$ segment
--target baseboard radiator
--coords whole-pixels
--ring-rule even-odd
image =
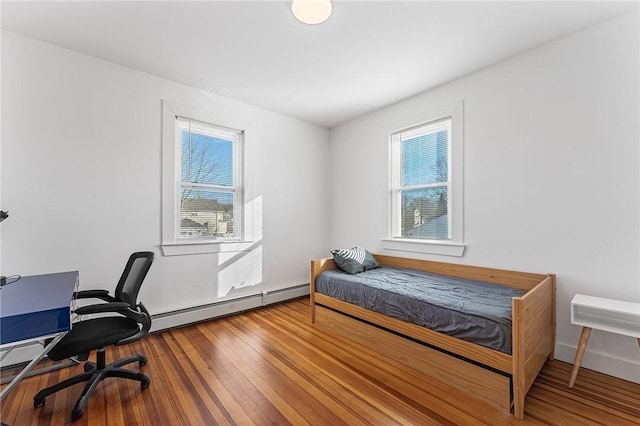
[[[155,332],[183,326],[262,307],[309,295],[309,284],[290,287],[283,289],[259,293],[242,297],[184,309],[152,315],[152,326],[150,332]],[[32,342],[17,347],[8,354],[0,350],[0,369],[31,361],[42,349],[42,342]]]
[[[309,284],[298,285],[284,289],[260,293],[199,306],[158,314],[152,316],[152,323],[151,332],[155,332],[213,319],[219,317],[230,315],[249,310],[309,295]]]

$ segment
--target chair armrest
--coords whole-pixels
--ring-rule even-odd
[[[127,344],[137,340],[145,336],[149,331],[151,327],[151,316],[143,304],[139,302],[138,307],[138,311],[136,311],[129,309],[125,315],[130,318],[134,319],[139,322],[142,326],[138,333],[130,337],[121,340],[115,344],[117,346]]]
[[[113,312],[118,313],[125,314],[126,311],[130,309],[130,305],[125,302],[109,302],[100,304],[90,305],[79,307],[75,309],[74,313],[80,315],[99,313],[106,313]]]
[[[74,296],[75,299],[96,298],[108,302],[115,302],[117,301],[114,297],[110,296],[108,290],[83,290],[75,293]]]

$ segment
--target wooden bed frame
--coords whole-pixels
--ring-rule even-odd
[[[395,360],[464,391],[472,393],[493,405],[509,411],[513,407],[514,416],[519,420],[524,419],[524,401],[527,393],[547,359],[553,359],[555,340],[555,294],[556,278],[554,274],[537,274],[396,257],[373,254],[383,266],[393,266],[505,285],[525,291],[524,296],[512,298],[512,355],[507,354],[456,338],[413,324],[377,313],[314,291],[316,277],[323,271],[337,268],[331,258],[311,260],[310,302],[312,322],[326,327]]]

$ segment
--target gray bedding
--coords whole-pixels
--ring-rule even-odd
[[[409,269],[383,267],[366,271],[355,275],[350,275],[339,270],[331,270],[321,273],[316,280],[316,292],[389,316],[426,327],[430,329],[509,354],[511,354],[511,323],[512,297],[524,295],[523,291],[504,286],[423,272]]]

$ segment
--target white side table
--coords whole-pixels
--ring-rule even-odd
[[[569,384],[571,389],[574,385],[592,328],[628,336],[635,337],[640,345],[640,303],[576,294],[571,302],[571,323],[583,327]]]

